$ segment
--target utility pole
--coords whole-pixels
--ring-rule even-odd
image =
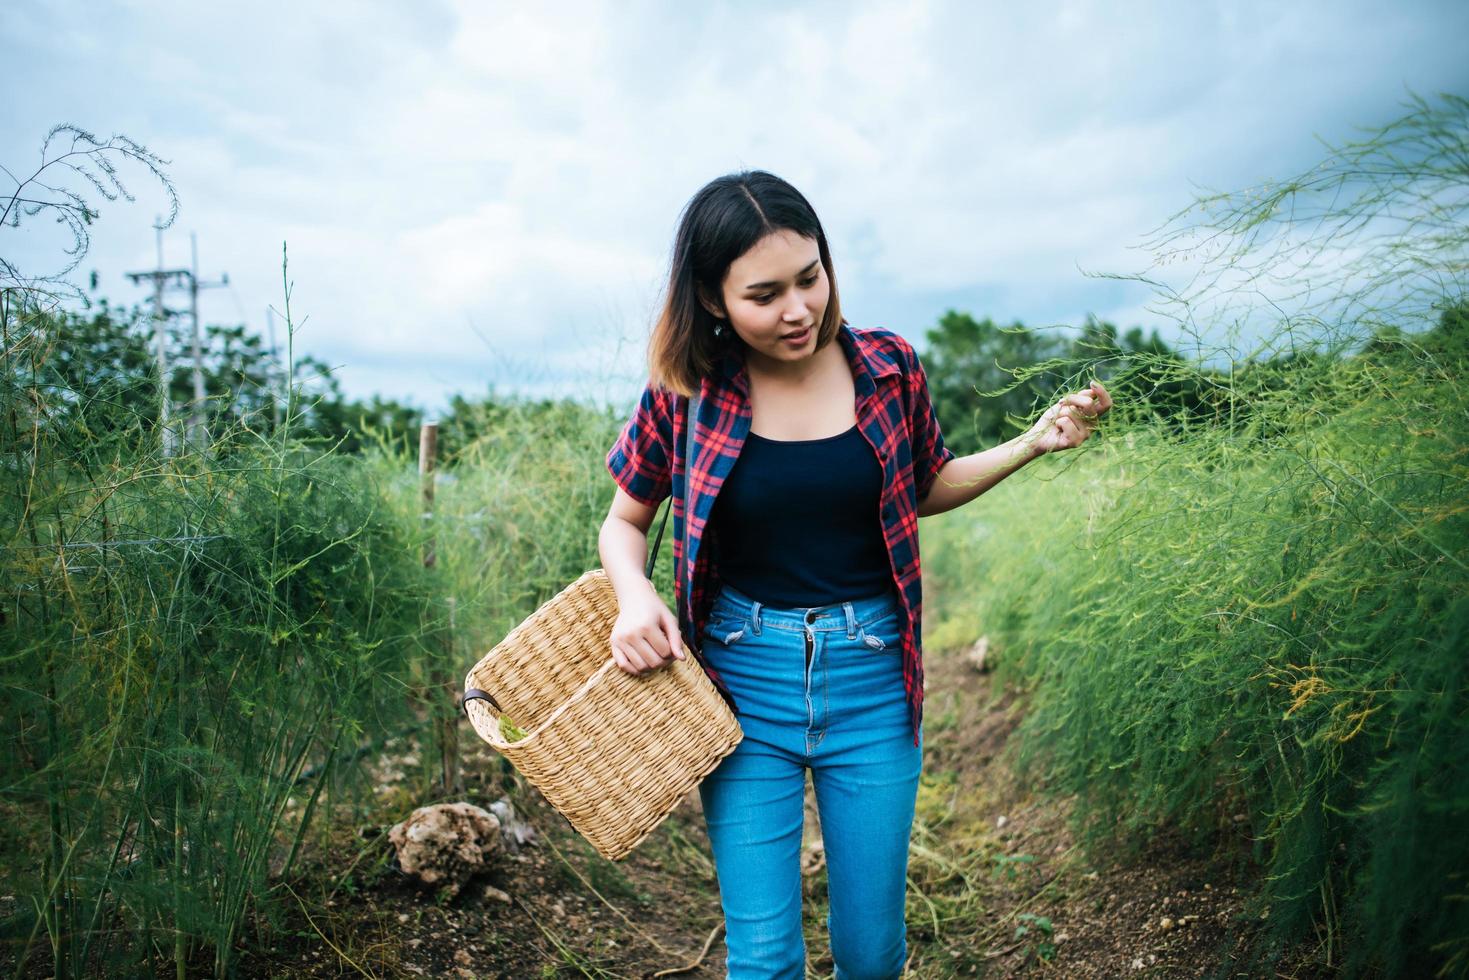
[[[276,385],[286,373],[279,365],[275,334],[274,312],[271,307],[267,306],[266,313],[271,357],[268,363],[268,368],[273,409],[274,432],[279,432],[281,424],[281,403],[284,392],[277,390]]]
[[[191,444],[202,449],[205,435],[203,417],[204,393],[197,296],[199,288],[228,285],[227,273],[219,282],[200,283],[197,277],[197,247],[191,232],[194,255],[193,269],[164,269],[163,257],[162,220],[160,215],[155,221],[157,257],[157,269],[125,274],[135,285],[150,280],[154,289],[154,313],[160,395],[160,424],[162,428],[164,456],[172,456],[177,453],[179,438],[172,419],[173,412],[169,392],[170,377],[167,353],[168,319],[174,312],[164,306],[164,294],[167,289],[188,289],[191,293],[193,376],[194,395],[187,436]]]
[[[191,231],[191,267],[189,279],[191,298],[193,377],[194,396],[189,425],[189,440],[196,450],[203,450],[208,444],[205,416],[205,391],[203,378],[198,305],[198,293],[201,288],[210,288],[228,285],[228,276],[225,272],[219,281],[201,283],[198,278],[197,241],[195,233]]]
[[[164,287],[172,281],[181,286],[190,270],[177,269],[169,270],[163,269],[162,218],[157,215],[155,224],[157,255],[157,269],[145,272],[126,273],[127,277],[136,285],[150,279],[154,288],[154,317],[160,399],[160,422],[163,452],[166,457],[175,456],[177,449],[177,434],[172,427],[172,412],[169,394],[169,373],[167,355],[167,319],[171,312],[164,307]]]

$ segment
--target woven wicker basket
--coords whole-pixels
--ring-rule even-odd
[[[656,828],[688,793],[734,749],[743,736],[737,719],[685,645],[686,656],[642,677],[627,673],[612,658],[608,639],[619,611],[616,594],[603,568],[589,570],[516,627],[467,674],[466,688],[482,691],[527,734],[510,743],[499,730],[499,716],[484,698],[465,699],[465,711],[478,734],[511,762],[598,851],[612,861],[626,856]]]

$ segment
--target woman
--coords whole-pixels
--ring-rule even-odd
[[[1022,437],[961,459],[945,448],[920,362],[908,341],[886,329],[853,330],[842,316],[828,242],[809,202],[790,184],[763,171],[746,171],[712,180],[685,207],[677,233],[666,300],[649,344],[650,380],[606,462],[618,486],[598,544],[621,608],[609,640],[616,664],[637,676],[656,671],[689,648],[735,712],[745,737],[699,787],[726,919],[727,968],[730,978],[805,978],[800,871],[805,770],[812,774],[827,866],[830,934],[837,978],[898,977],[908,957],[904,917],[907,854],[922,756],[921,586],[916,520],[966,504],[1033,457],[1081,444],[1111,400],[1099,383],[1061,399]],[[644,576],[648,531],[661,501],[673,493],[676,617]],[[683,455],[686,414],[695,387],[701,392],[692,465]]]

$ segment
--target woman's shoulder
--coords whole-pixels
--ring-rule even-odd
[[[661,417],[670,417],[688,398],[650,379],[645,384],[639,400],[639,406],[642,410],[651,412]]]
[[[850,327],[860,344],[864,344],[886,355],[904,369],[905,373],[913,367],[917,358],[916,352],[911,343],[905,337],[889,328],[881,326]]]
[[[645,384],[634,414],[637,421],[655,428],[664,442],[671,444],[677,432],[682,428],[681,424],[676,426],[675,420],[686,416],[690,398],[650,379]]]

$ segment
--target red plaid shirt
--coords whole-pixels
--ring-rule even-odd
[[[698,643],[720,586],[717,563],[699,547],[720,487],[735,463],[751,425],[748,372],[737,348],[725,355],[714,375],[701,381],[702,402],[694,432],[695,460],[690,480],[683,450],[687,398],[649,384],[605,461],[609,472],[630,497],[656,508],[671,492],[675,495],[672,524],[677,612],[684,641],[733,711],[738,709],[726,683],[704,658]],[[855,331],[843,322],[838,335],[855,377],[857,425],[882,463],[884,478],[877,519],[881,521],[894,581],[905,611],[902,647],[904,680],[914,742],[918,746],[924,693],[921,642],[922,593],[917,504],[928,493],[941,467],[956,455],[946,448],[930,399],[926,374],[909,341],[884,327]],[[684,483],[693,487],[690,559],[684,555]]]

